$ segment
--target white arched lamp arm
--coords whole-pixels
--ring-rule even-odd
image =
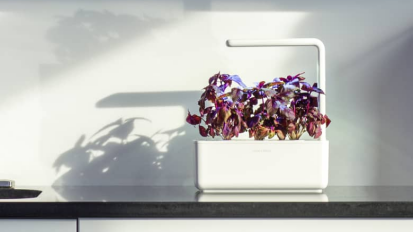
[[[318,75],[317,79],[319,87],[326,93],[325,68],[325,47],[322,41],[318,39],[312,38],[296,38],[292,39],[286,39],[264,40],[227,40],[227,46],[232,47],[266,47],[289,46],[313,46],[317,47],[318,51],[318,58],[317,71]],[[319,108],[321,114],[325,115],[326,109],[325,95],[322,94],[320,95]],[[327,126],[323,125],[322,129],[323,133],[319,140],[326,140],[326,127]]]

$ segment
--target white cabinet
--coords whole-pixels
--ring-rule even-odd
[[[195,232],[288,232],[380,232],[387,232],[391,231],[404,232],[411,232],[413,227],[413,220],[393,219],[299,219],[79,219],[79,232]]]
[[[0,219],[0,232],[6,231],[19,232],[77,232],[77,223],[75,219],[67,220],[62,220],[34,219]]]

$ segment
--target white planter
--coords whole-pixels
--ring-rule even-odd
[[[328,141],[318,140],[304,141],[300,140],[296,141],[277,141],[267,140],[261,141],[249,140],[245,141],[235,140],[230,141],[196,141],[196,187],[204,192],[225,191],[298,191],[319,192],[327,186],[328,182],[328,171],[329,145]]]
[[[263,141],[248,140],[244,141],[237,140],[227,141],[196,141],[196,150],[197,170],[196,187],[205,192],[223,192],[228,191],[232,192],[243,191],[252,192],[273,191],[320,192],[328,185],[328,168],[329,144],[326,138],[326,128],[323,124],[322,129],[323,133],[318,140],[278,141],[267,140]],[[227,46],[232,47],[313,46],[317,48],[318,54],[318,83],[320,88],[326,92],[325,73],[325,46],[320,40],[311,38],[300,38],[298,39],[264,40],[227,40]],[[326,115],[325,95],[321,94],[319,98],[319,110],[321,114]]]

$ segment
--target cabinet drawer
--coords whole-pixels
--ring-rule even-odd
[[[73,220],[59,220],[27,219],[0,219],[0,231],[24,232],[76,232],[77,228],[76,227],[76,220],[72,219]]]
[[[397,219],[303,219],[107,219],[104,218],[100,219],[79,219],[79,231],[82,232],[172,232],[208,232],[212,231],[217,232],[308,232],[386,232],[392,231],[403,232],[411,232],[413,227],[413,220]]]

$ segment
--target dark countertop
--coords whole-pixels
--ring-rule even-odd
[[[90,186],[77,187],[28,187],[44,191],[39,197],[30,199],[0,200],[0,218],[68,218],[91,217],[136,218],[142,217],[203,218],[279,218],[283,217],[296,218],[379,218],[408,218],[413,217],[413,187],[394,186],[372,187],[328,187],[322,194],[310,193],[306,194],[302,193],[291,194],[283,193],[240,193],[236,194],[224,193],[200,193],[193,187],[160,187]]]

